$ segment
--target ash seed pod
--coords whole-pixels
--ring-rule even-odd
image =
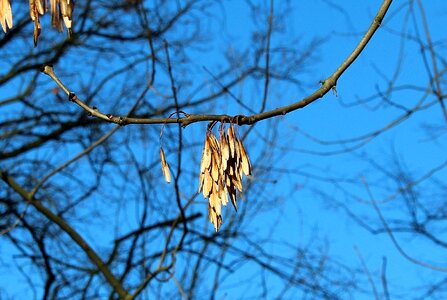
[[[239,191],[240,192],[242,192],[243,191],[242,186],[242,182],[241,184],[240,178],[239,178],[235,176],[231,178],[231,180],[233,184]]]
[[[171,176],[168,163],[167,163],[164,152],[162,147],[160,147],[160,156],[162,168],[163,175],[167,183],[170,183],[171,180]]]
[[[237,212],[237,200],[235,187],[231,185],[232,186],[228,186],[228,194],[230,197],[231,203],[232,201],[233,206]]]
[[[203,196],[206,198],[208,198],[211,192],[212,192],[213,180],[211,176],[209,171],[207,170],[206,170],[204,175],[203,192]]]
[[[202,189],[204,184],[204,182],[205,174],[201,172],[199,176],[199,185],[198,192],[199,194]]]
[[[218,195],[214,190],[213,192],[209,198],[209,217],[211,222],[211,224],[212,222],[217,233],[218,232],[222,223],[221,208],[221,201]]]
[[[208,169],[211,163],[212,154],[211,151],[210,143],[208,137],[208,135],[205,140],[205,143],[204,148],[202,154],[201,168],[200,171],[203,172],[206,170],[204,169]]]
[[[12,12],[10,3],[11,2],[2,0],[0,6],[0,21],[2,28],[5,33],[9,30],[8,29],[12,28],[13,24]]]
[[[230,187],[231,185],[231,179],[229,174],[226,174],[225,179],[225,183],[227,187]]]
[[[241,164],[243,172],[246,176],[252,175],[251,174],[251,164],[247,153],[243,145],[241,140],[239,140],[239,147],[241,158]]]
[[[217,165],[219,168],[221,164],[221,153],[219,144],[216,137],[212,134],[210,134],[210,141],[212,156],[212,158]]]
[[[220,187],[219,192],[219,197],[222,204],[222,205],[226,206],[228,202],[228,193],[227,189],[225,185],[224,185]]]
[[[225,130],[221,130],[220,133],[220,143],[222,158],[222,162],[226,164],[230,157],[230,149],[227,136],[226,135]]]
[[[211,171],[212,178],[213,178],[215,182],[218,182],[220,177],[219,167],[215,161],[213,159]]]
[[[228,129],[228,140],[230,151],[230,156],[233,158],[235,158],[235,151],[236,145],[235,141],[236,137],[235,137],[233,125],[231,124]]]

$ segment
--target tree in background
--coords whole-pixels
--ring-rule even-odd
[[[409,241],[398,239],[401,233],[430,242],[428,250],[444,249],[443,233],[445,184],[440,176],[445,170],[445,159],[421,153],[426,169],[413,171],[396,151],[388,161],[380,159],[373,144],[390,131],[400,135],[402,124],[422,123],[428,147],[444,143],[445,120],[437,120],[446,113],[443,94],[445,61],[440,54],[446,42],[432,38],[422,2],[408,2],[387,10],[392,1],[386,1],[372,13],[348,50],[334,62],[324,79],[315,75],[313,67],[321,58],[319,53],[333,36],[305,36],[289,27],[294,23],[294,2],[262,3],[221,3],[213,1],[89,1],[77,2],[72,14],[71,33],[67,38],[50,29],[49,19],[37,9],[31,22],[27,5],[13,2],[14,25],[5,12],[0,18],[9,30],[0,40],[2,52],[0,80],[1,94],[1,189],[0,194],[2,270],[12,284],[0,287],[5,298],[32,296],[45,299],[164,298],[200,299],[205,298],[343,298],[364,294],[380,298],[401,293],[402,282],[387,279],[386,258],[375,273],[359,245],[355,261],[331,253],[332,242],[324,232],[306,224],[306,214],[317,207],[308,207],[306,202],[320,198],[325,207],[315,215],[323,222],[327,213],[365,232],[391,238],[386,245],[432,276],[413,295],[443,297],[444,267],[408,252]],[[223,208],[223,222],[217,234],[208,220],[207,200],[198,192],[203,145],[207,131],[218,135],[219,124],[233,125],[251,157],[252,171],[238,196],[238,212]],[[372,41],[387,33],[400,43],[400,54],[415,50],[425,70],[416,81],[406,82],[407,66],[419,66],[400,57],[390,74],[373,64],[373,73],[382,77],[375,82],[362,78],[369,91],[380,80],[373,95],[349,96],[342,78],[356,75],[355,65],[381,45]],[[365,124],[340,135],[335,120],[323,113],[336,106],[339,114],[358,114],[371,122]],[[322,1],[325,8],[350,25],[349,11],[334,2]],[[164,148],[171,175],[171,183],[166,185],[160,166],[159,146]],[[52,10],[58,30],[67,16],[62,7],[71,1],[57,1],[59,10]],[[324,122],[333,129],[332,140],[314,124]],[[236,22],[242,8],[251,18]],[[430,111],[430,119],[417,119]],[[313,103],[324,96],[329,102]],[[384,113],[385,118],[367,118]]]

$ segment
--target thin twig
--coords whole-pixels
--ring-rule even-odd
[[[388,289],[388,285],[386,275],[386,271],[387,261],[386,257],[383,257],[382,266],[381,277],[381,281],[382,283],[384,296],[386,300],[389,300],[390,298]]]
[[[18,226],[18,225],[24,217],[26,214],[30,203],[28,202],[27,202],[23,211],[17,218],[14,222],[14,223],[9,226],[1,231],[0,230],[0,235],[3,235],[9,232]]]
[[[433,88],[436,95],[440,104],[445,119],[447,122],[447,110],[445,106],[440,80],[440,73],[437,66],[436,57],[433,44],[432,42],[428,24],[423,5],[421,0],[419,0],[418,3],[421,13],[422,22],[424,29],[432,62],[433,71],[434,73],[432,77],[430,73],[432,84],[434,80],[435,87]]]
[[[375,299],[380,299],[377,289],[371,274],[360,252],[358,248],[358,247],[355,246],[354,249],[362,265],[362,267],[364,271],[367,276],[368,280],[369,281],[372,288]]]
[[[117,293],[121,299],[129,299],[129,294],[118,280],[112,273],[108,266],[103,261],[86,240],[82,238],[78,232],[73,228],[61,217],[55,214],[49,209],[36,199],[11,177],[2,171],[0,171],[0,176],[3,181],[17,193],[27,202],[28,202],[42,214],[52,222],[61,228],[65,233],[69,235],[74,242],[80,247],[89,258],[92,263],[94,264]]]
[[[421,261],[412,257],[405,252],[399,244],[396,239],[392,231],[387,222],[382,214],[380,209],[377,204],[369,188],[369,186],[364,178],[361,179],[364,184],[371,202],[384,228],[391,240],[395,247],[402,256],[411,262],[420,266],[434,270],[443,272],[447,272],[447,268],[438,266]]]
[[[270,47],[272,31],[273,24],[274,4],[274,0],[270,0],[270,10],[268,18],[268,25],[266,41],[265,58],[265,62],[264,85],[264,89],[262,102],[261,107],[259,112],[261,113],[265,111],[266,104],[268,97],[269,86],[270,74]]]
[[[71,159],[60,165],[45,176],[35,185],[31,192],[31,197],[33,197],[40,188],[49,178],[62,170],[71,164],[89,153],[104,142],[118,130],[122,126],[116,126],[84,150],[79,153]],[[151,85],[147,85],[135,102],[134,104],[128,112],[127,116],[131,115],[136,109],[143,98],[149,89]]]

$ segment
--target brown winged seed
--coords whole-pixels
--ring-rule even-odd
[[[162,147],[160,147],[160,154],[162,169],[163,175],[167,183],[170,183],[171,179],[171,177],[168,163],[167,163],[164,152]]]

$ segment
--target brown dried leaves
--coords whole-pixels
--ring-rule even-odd
[[[221,128],[218,141],[211,131],[207,132],[201,160],[199,182],[199,192],[202,191],[204,197],[209,199],[209,218],[217,233],[222,223],[221,205],[227,205],[229,196],[235,209],[237,210],[237,203],[236,190],[242,193],[242,174],[251,175],[251,165],[246,151],[241,141],[235,134],[233,124],[231,124],[228,130],[228,134]]]
[[[74,1],[72,0],[50,0],[50,10],[52,21],[52,25],[60,31],[62,31],[63,27],[62,23],[64,24],[70,35],[72,30],[72,16]],[[40,18],[48,9],[46,0],[29,0],[29,8],[30,16],[34,24],[34,29],[33,38],[35,47],[37,44],[41,29]],[[13,25],[11,8],[10,4],[10,0],[0,0],[0,23],[5,33]]]

